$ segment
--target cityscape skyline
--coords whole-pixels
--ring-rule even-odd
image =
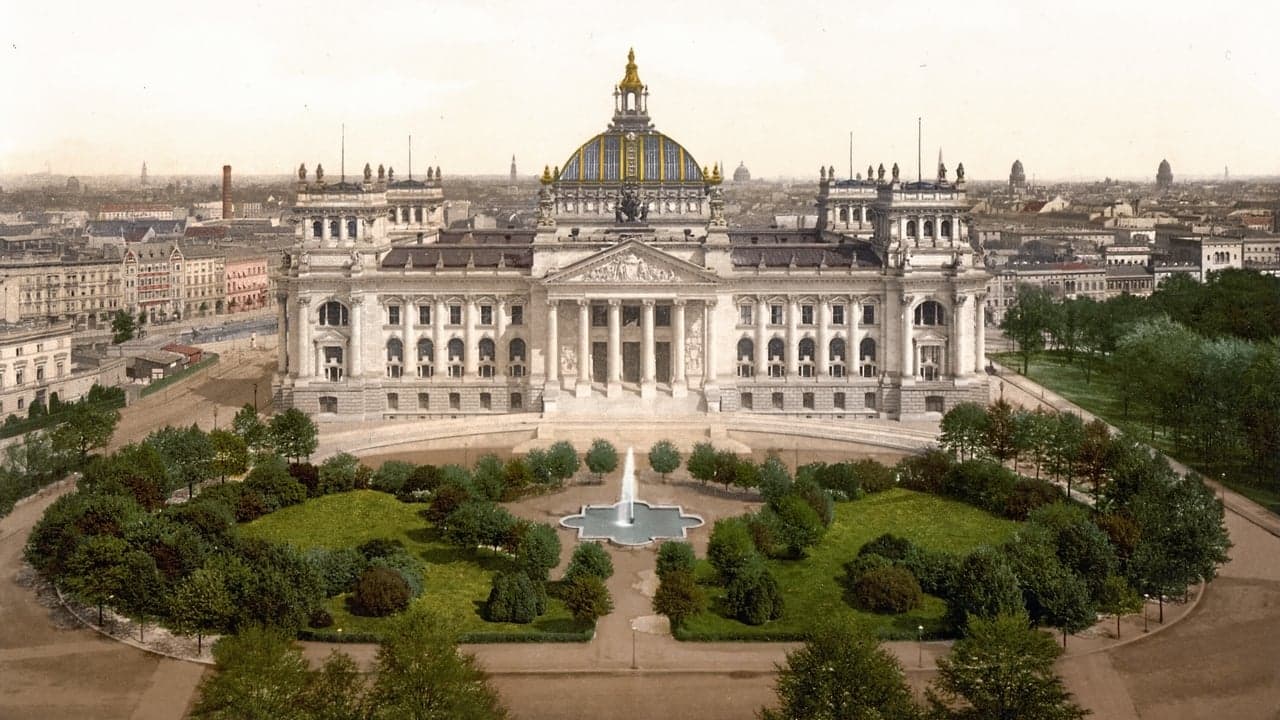
[[[656,127],[682,141],[703,165],[746,163],[755,177],[808,177],[819,164],[848,173],[849,133],[853,133],[853,171],[898,162],[907,176],[915,174],[916,117],[924,117],[924,175],[941,147],[949,166],[962,161],[974,180],[999,180],[1017,158],[1037,180],[1152,179],[1160,159],[1169,159],[1176,179],[1221,177],[1227,165],[1233,178],[1273,175],[1280,169],[1280,150],[1266,139],[1280,112],[1280,90],[1266,82],[1265,69],[1280,65],[1280,53],[1265,42],[1267,8],[1249,8],[1253,23],[1236,23],[1225,6],[1178,9],[1147,3],[1045,9],[978,3],[917,16],[904,7],[747,6],[695,8],[651,4],[652,12],[595,28],[599,12],[568,2],[551,12],[500,3],[355,8],[334,4],[300,19],[290,9],[231,4],[196,27],[166,25],[122,45],[112,27],[164,11],[160,6],[137,2],[128,17],[99,8],[79,9],[73,25],[61,3],[13,8],[3,73],[17,106],[36,110],[0,119],[0,175],[39,173],[51,166],[71,175],[135,175],[145,160],[153,177],[212,174],[226,162],[245,175],[286,175],[301,162],[339,171],[339,127],[345,122],[348,170],[355,175],[365,162],[387,164],[407,175],[407,137],[413,134],[415,161],[455,174],[504,175],[513,152],[525,176],[559,163],[574,139],[603,129],[628,48],[634,47]],[[56,41],[62,53],[41,52]],[[880,29],[910,28],[910,35]],[[191,54],[195,45],[215,52]]]

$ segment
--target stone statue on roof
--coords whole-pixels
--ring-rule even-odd
[[[307,169],[305,163],[300,164],[298,171],[298,177],[300,181],[305,181],[307,174]]]
[[[378,168],[378,180],[380,181],[385,180],[386,176],[386,171],[383,165],[381,163]]]
[[[883,181],[885,177],[885,168],[882,162],[878,167],[877,174],[877,181]]]
[[[315,173],[316,181],[319,182],[323,180],[324,174],[322,164],[317,164]]]
[[[956,169],[956,173],[957,181],[965,181],[965,172],[964,168],[963,163],[959,163]]]
[[[363,177],[365,182],[370,182],[372,179],[372,170],[370,164],[366,163],[363,170]]]
[[[893,182],[898,182],[900,178],[900,172],[899,165],[895,162],[892,167],[891,173]]]

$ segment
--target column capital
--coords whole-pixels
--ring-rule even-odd
[[[297,302],[301,305],[307,305],[311,303],[312,299],[310,296],[300,295],[297,298]]]
[[[607,304],[611,307],[620,307],[623,301],[619,298],[607,298]]]
[[[586,298],[580,298],[576,300],[576,304],[580,307],[586,307],[590,305],[590,300]]]
[[[560,301],[559,299],[549,298],[546,301],[546,305],[548,309],[553,311],[558,309]]]
[[[684,298],[675,298],[672,302],[673,306],[678,307],[683,307],[687,304],[687,300]]]
[[[649,308],[655,306],[656,300],[652,298],[645,298],[640,301],[643,307]]]
[[[365,299],[363,295],[353,295],[348,299],[352,305],[362,305]]]

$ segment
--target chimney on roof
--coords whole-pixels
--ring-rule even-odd
[[[231,197],[231,175],[232,169],[231,165],[224,165],[222,169],[223,176],[222,181],[222,219],[228,220],[233,218],[233,207]]]

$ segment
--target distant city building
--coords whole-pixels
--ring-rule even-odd
[[[1015,160],[1011,167],[1009,178],[1009,192],[1016,197],[1025,196],[1027,189],[1027,185],[1024,167],[1019,158]]]
[[[1060,263],[1043,263],[1011,264],[1002,268],[992,276],[987,286],[986,311],[990,322],[999,324],[1010,306],[1015,304],[1019,287],[1024,286],[1043,288],[1056,298],[1062,300],[1086,297],[1101,301],[1107,296],[1107,268],[1099,264],[1074,262]]]
[[[517,179],[518,175],[515,154],[512,157],[510,168],[510,182],[513,186],[517,183]]]
[[[145,161],[143,161],[141,169],[141,174],[140,183],[143,187],[148,185],[148,174],[147,165]]]
[[[124,307],[121,263],[118,257],[82,260],[54,257],[41,260],[7,260],[0,263],[0,318],[9,323],[43,321],[71,321],[77,329],[95,329],[109,326],[111,314]]]
[[[228,256],[225,262],[226,307],[227,313],[245,312],[266,306],[270,284],[269,275],[269,258],[261,254],[239,256]]]
[[[1158,167],[1156,178],[1156,184],[1159,189],[1164,190],[1171,189],[1173,184],[1173,176],[1170,164],[1166,159],[1162,159]]]
[[[27,416],[33,403],[48,404],[51,395],[56,393],[60,401],[73,401],[86,394],[96,380],[96,371],[87,375],[74,373],[71,356],[74,325],[70,322],[47,323],[41,322],[13,325],[0,322],[0,418],[16,415],[20,418]]]
[[[68,193],[75,194],[81,194],[81,184],[77,177],[71,175],[66,182],[66,189]]]
[[[225,256],[217,249],[207,246],[161,242],[130,245],[124,252],[123,260],[125,289],[124,304],[132,312],[145,314],[149,322],[158,322],[223,312],[225,297]]]
[[[185,217],[187,213],[186,208],[177,208],[172,205],[160,203],[106,203],[99,207],[95,219],[102,220],[153,219],[162,220],[179,220]]]
[[[747,182],[751,180],[751,175],[748,169],[742,160],[739,165],[735,170],[733,174],[733,180],[735,183],[740,182]]]

